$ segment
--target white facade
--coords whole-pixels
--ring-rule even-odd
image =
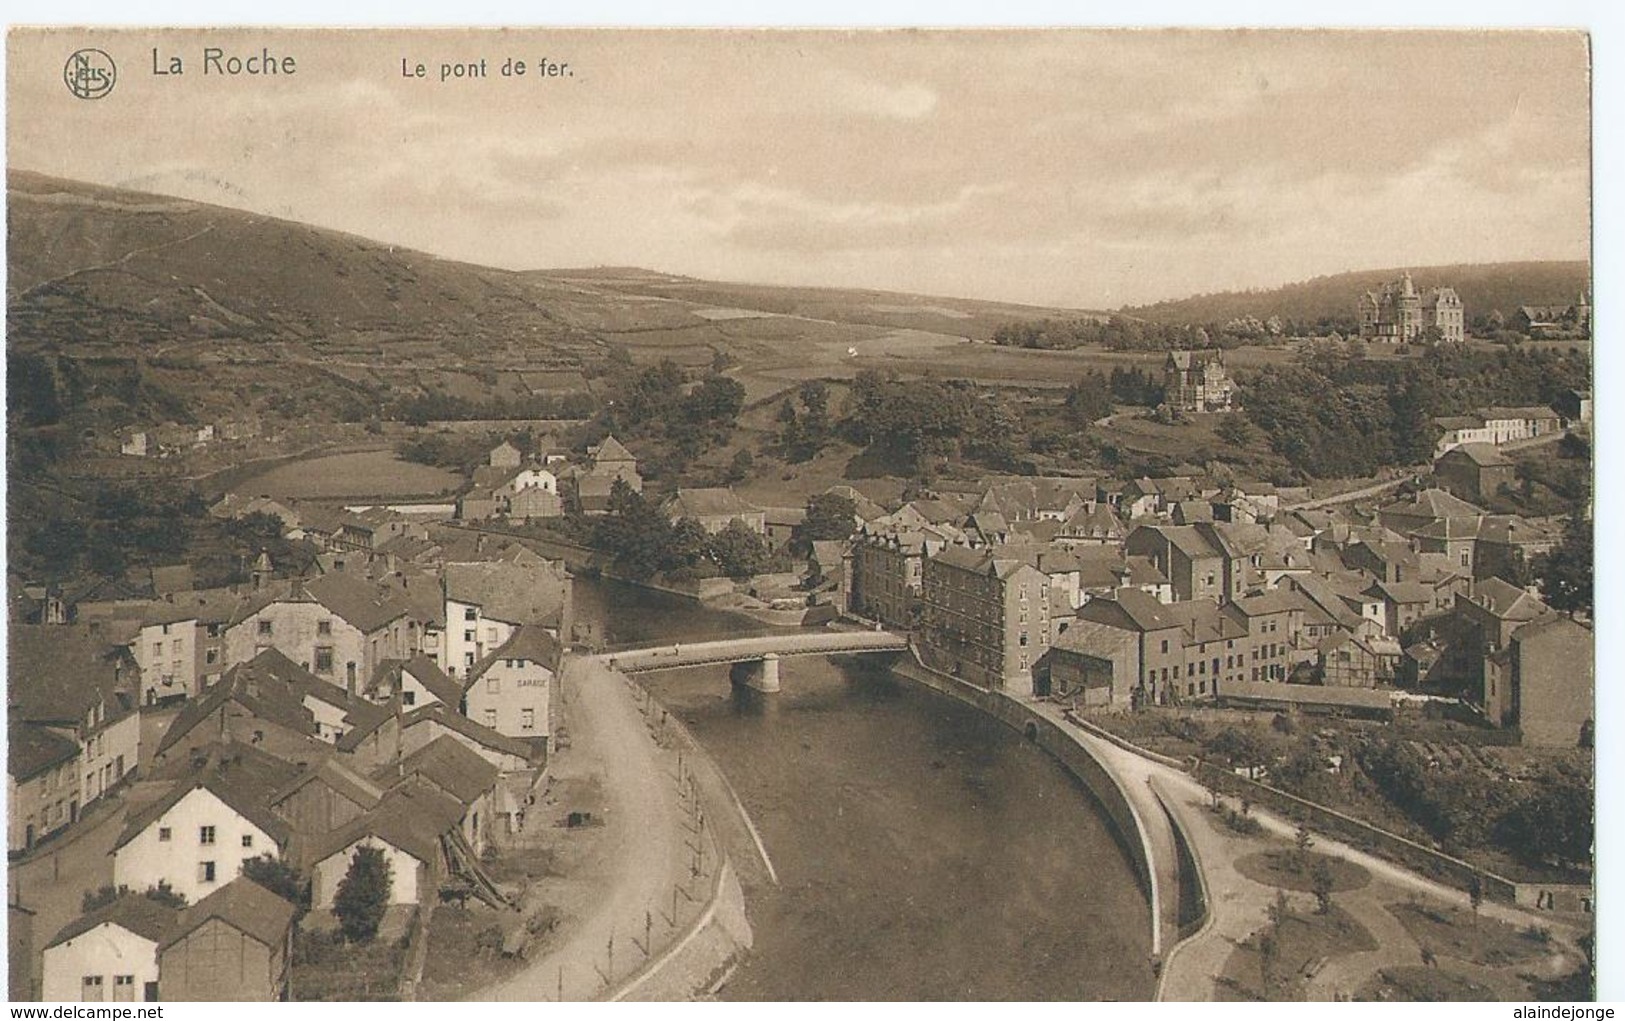
[[[317,602],[286,600],[272,603],[228,628],[225,638],[227,664],[242,663],[273,647],[297,664],[339,687],[354,691],[361,678],[367,676],[366,639],[362,632]]]
[[[132,712],[123,718],[102,728],[80,742],[81,805],[85,805],[102,796],[138,765],[141,728],[139,713]]]
[[[42,999],[46,1001],[80,1002],[87,1001],[131,1002],[144,1000],[147,984],[159,982],[157,943],[112,922],[104,922],[88,931],[45,950],[42,956]]]
[[[204,788],[194,788],[124,845],[114,850],[113,882],[139,892],[164,881],[194,904],[238,876],[244,861],[268,852],[275,854],[280,850],[273,838]]]
[[[520,626],[519,622],[505,622],[484,616],[479,605],[448,599],[446,603],[446,628],[442,643],[440,664],[449,676],[467,678],[472,667],[487,655],[506,643]]]
[[[546,666],[531,659],[497,659],[466,690],[467,717],[504,735],[524,739],[549,737],[549,718],[553,672]]]
[[[403,705],[409,709],[443,703],[441,699],[431,690],[420,682],[410,671],[410,667],[403,667],[400,673],[400,687]],[[459,705],[449,705],[452,710],[459,710]]]
[[[420,867],[427,868],[416,857],[373,835],[367,835],[316,863],[312,868],[312,906],[317,910],[331,908],[339,886],[347,873],[354,855],[363,846],[379,848],[389,864],[392,878],[390,904],[418,904]]]
[[[201,690],[196,680],[198,653],[196,637],[198,629],[195,619],[146,625],[132,646],[132,651],[141,671],[142,684],[141,701],[145,704],[153,699],[195,695]]]

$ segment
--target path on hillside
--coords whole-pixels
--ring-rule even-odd
[[[674,779],[665,768],[626,681],[589,656],[569,660],[561,676],[561,692],[568,708],[571,745],[558,759],[573,759],[571,773],[595,773],[602,783],[608,806],[603,860],[613,863],[603,896],[592,913],[563,932],[564,942],[549,954],[528,964],[523,972],[469,998],[483,1000],[559,1000],[562,973],[562,1000],[577,1001],[596,999],[607,990],[601,972],[607,968],[610,939],[615,940],[614,976],[622,979],[643,956],[633,940],[643,938],[646,911],[655,911],[656,937],[663,936],[659,905],[670,903],[673,879],[690,861]]]

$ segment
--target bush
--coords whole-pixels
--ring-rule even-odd
[[[391,867],[382,850],[376,847],[362,846],[356,850],[349,867],[336,892],[333,909],[345,938],[352,942],[369,943],[376,935],[390,901],[393,883]]]

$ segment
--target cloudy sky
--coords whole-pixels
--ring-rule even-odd
[[[718,279],[872,287],[1083,307],[1112,307],[1213,290],[1262,287],[1348,269],[1474,261],[1586,258],[1590,239],[1588,60],[1585,37],[1570,33],[1003,32],[761,33],[598,31],[303,33],[289,31],[128,33],[59,30],[9,35],[7,156],[12,167],[190,197],[315,223],[470,261],[515,268],[629,264]],[[106,50],[120,70],[114,91],[96,102],[73,98],[61,77],[67,54],[84,45]],[[293,55],[297,74],[273,78],[204,76],[201,51],[212,44],[230,53]],[[569,63],[571,77],[503,79],[497,71],[506,57]],[[441,63],[485,57],[490,79],[438,82]],[[185,75],[154,76],[152,49],[184,60]],[[426,64],[427,80],[403,78],[402,61]]]

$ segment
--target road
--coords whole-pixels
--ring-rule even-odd
[[[556,768],[574,774],[598,774],[608,803],[604,860],[614,863],[603,896],[592,913],[569,927],[557,949],[532,962],[519,975],[469,997],[477,1000],[532,1001],[560,999],[571,1001],[593,1000],[603,995],[611,938],[615,948],[614,975],[623,979],[643,957],[632,938],[642,939],[647,910],[655,912],[656,939],[664,935],[659,906],[670,905],[674,875],[680,875],[691,861],[674,776],[654,742],[626,682],[592,657],[577,657],[567,663],[560,682],[572,741],[569,750],[558,755]]]

